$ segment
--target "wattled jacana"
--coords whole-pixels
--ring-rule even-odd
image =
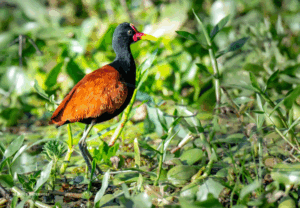
[[[60,104],[55,111],[52,116],[49,124],[55,124],[59,126],[69,123],[78,122],[87,124],[79,143],[79,148],[84,159],[90,171],[91,171],[91,167],[92,157],[87,149],[86,141],[85,141],[92,127],[97,123],[109,120],[121,113],[129,103],[135,90],[136,68],[135,63],[130,48],[131,44],[141,39],[149,39],[153,40],[154,37],[143,33],[139,33],[133,24],[126,23],[122,23],[114,30],[112,45],[116,55],[115,60],[111,63],[100,68],[87,75],[77,83]],[[97,167],[98,173],[102,174],[102,171]]]

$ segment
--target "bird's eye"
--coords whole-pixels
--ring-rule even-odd
[[[128,35],[132,35],[132,30],[128,30]]]

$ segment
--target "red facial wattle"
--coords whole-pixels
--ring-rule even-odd
[[[135,31],[135,35],[134,33],[133,39],[135,42],[141,39],[141,37],[145,35],[144,33],[139,33],[138,31],[133,24],[130,24],[131,28]]]

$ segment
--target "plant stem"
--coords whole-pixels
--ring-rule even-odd
[[[68,135],[68,140],[67,142],[68,146],[68,150],[66,154],[62,165],[61,164],[60,174],[64,174],[68,165],[68,163],[70,160],[72,154],[74,150],[73,139],[72,133],[71,126],[70,124],[67,125]]]
[[[282,122],[285,128],[289,128],[289,127],[285,119],[285,118],[279,108],[276,108],[276,111]],[[267,96],[263,93],[261,92],[260,94],[272,108],[275,108],[275,105],[273,101]],[[292,139],[295,143],[296,144],[298,149],[300,148],[299,142],[298,141],[292,128],[290,131],[292,138]],[[286,139],[285,136],[284,138]]]
[[[161,151],[159,164],[157,177],[154,183],[154,186],[157,186],[158,185],[158,181],[159,181],[162,169],[163,159],[164,144],[164,139],[162,142]]]
[[[209,53],[212,65],[214,72],[215,91],[216,97],[216,105],[217,115],[219,112],[220,99],[221,95],[220,82],[219,78],[220,78],[218,66],[217,62],[216,57],[213,50],[211,40],[205,27],[202,22],[196,14],[194,10],[193,11],[193,12],[203,32],[207,42],[208,46]]]

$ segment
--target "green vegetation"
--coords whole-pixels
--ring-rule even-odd
[[[299,129],[300,115],[300,46],[300,19],[299,14],[300,2],[296,0],[234,1],[226,0],[156,1],[116,0],[108,1],[86,0],[3,0],[0,4],[0,207],[81,207],[144,207],[231,207],[235,208],[256,207],[299,207],[300,161]],[[94,126],[87,140],[88,147],[94,158],[92,174],[88,172],[77,145],[85,125],[77,123],[57,128],[48,124],[51,114],[70,89],[86,74],[114,60],[115,56],[111,45],[113,32],[117,25],[125,21],[133,23],[141,31],[160,38],[157,42],[140,41],[130,46],[137,65],[137,89],[133,100],[123,114],[109,121]],[[96,164],[106,173],[94,178]],[[117,139],[113,146],[108,146],[113,138]]]

